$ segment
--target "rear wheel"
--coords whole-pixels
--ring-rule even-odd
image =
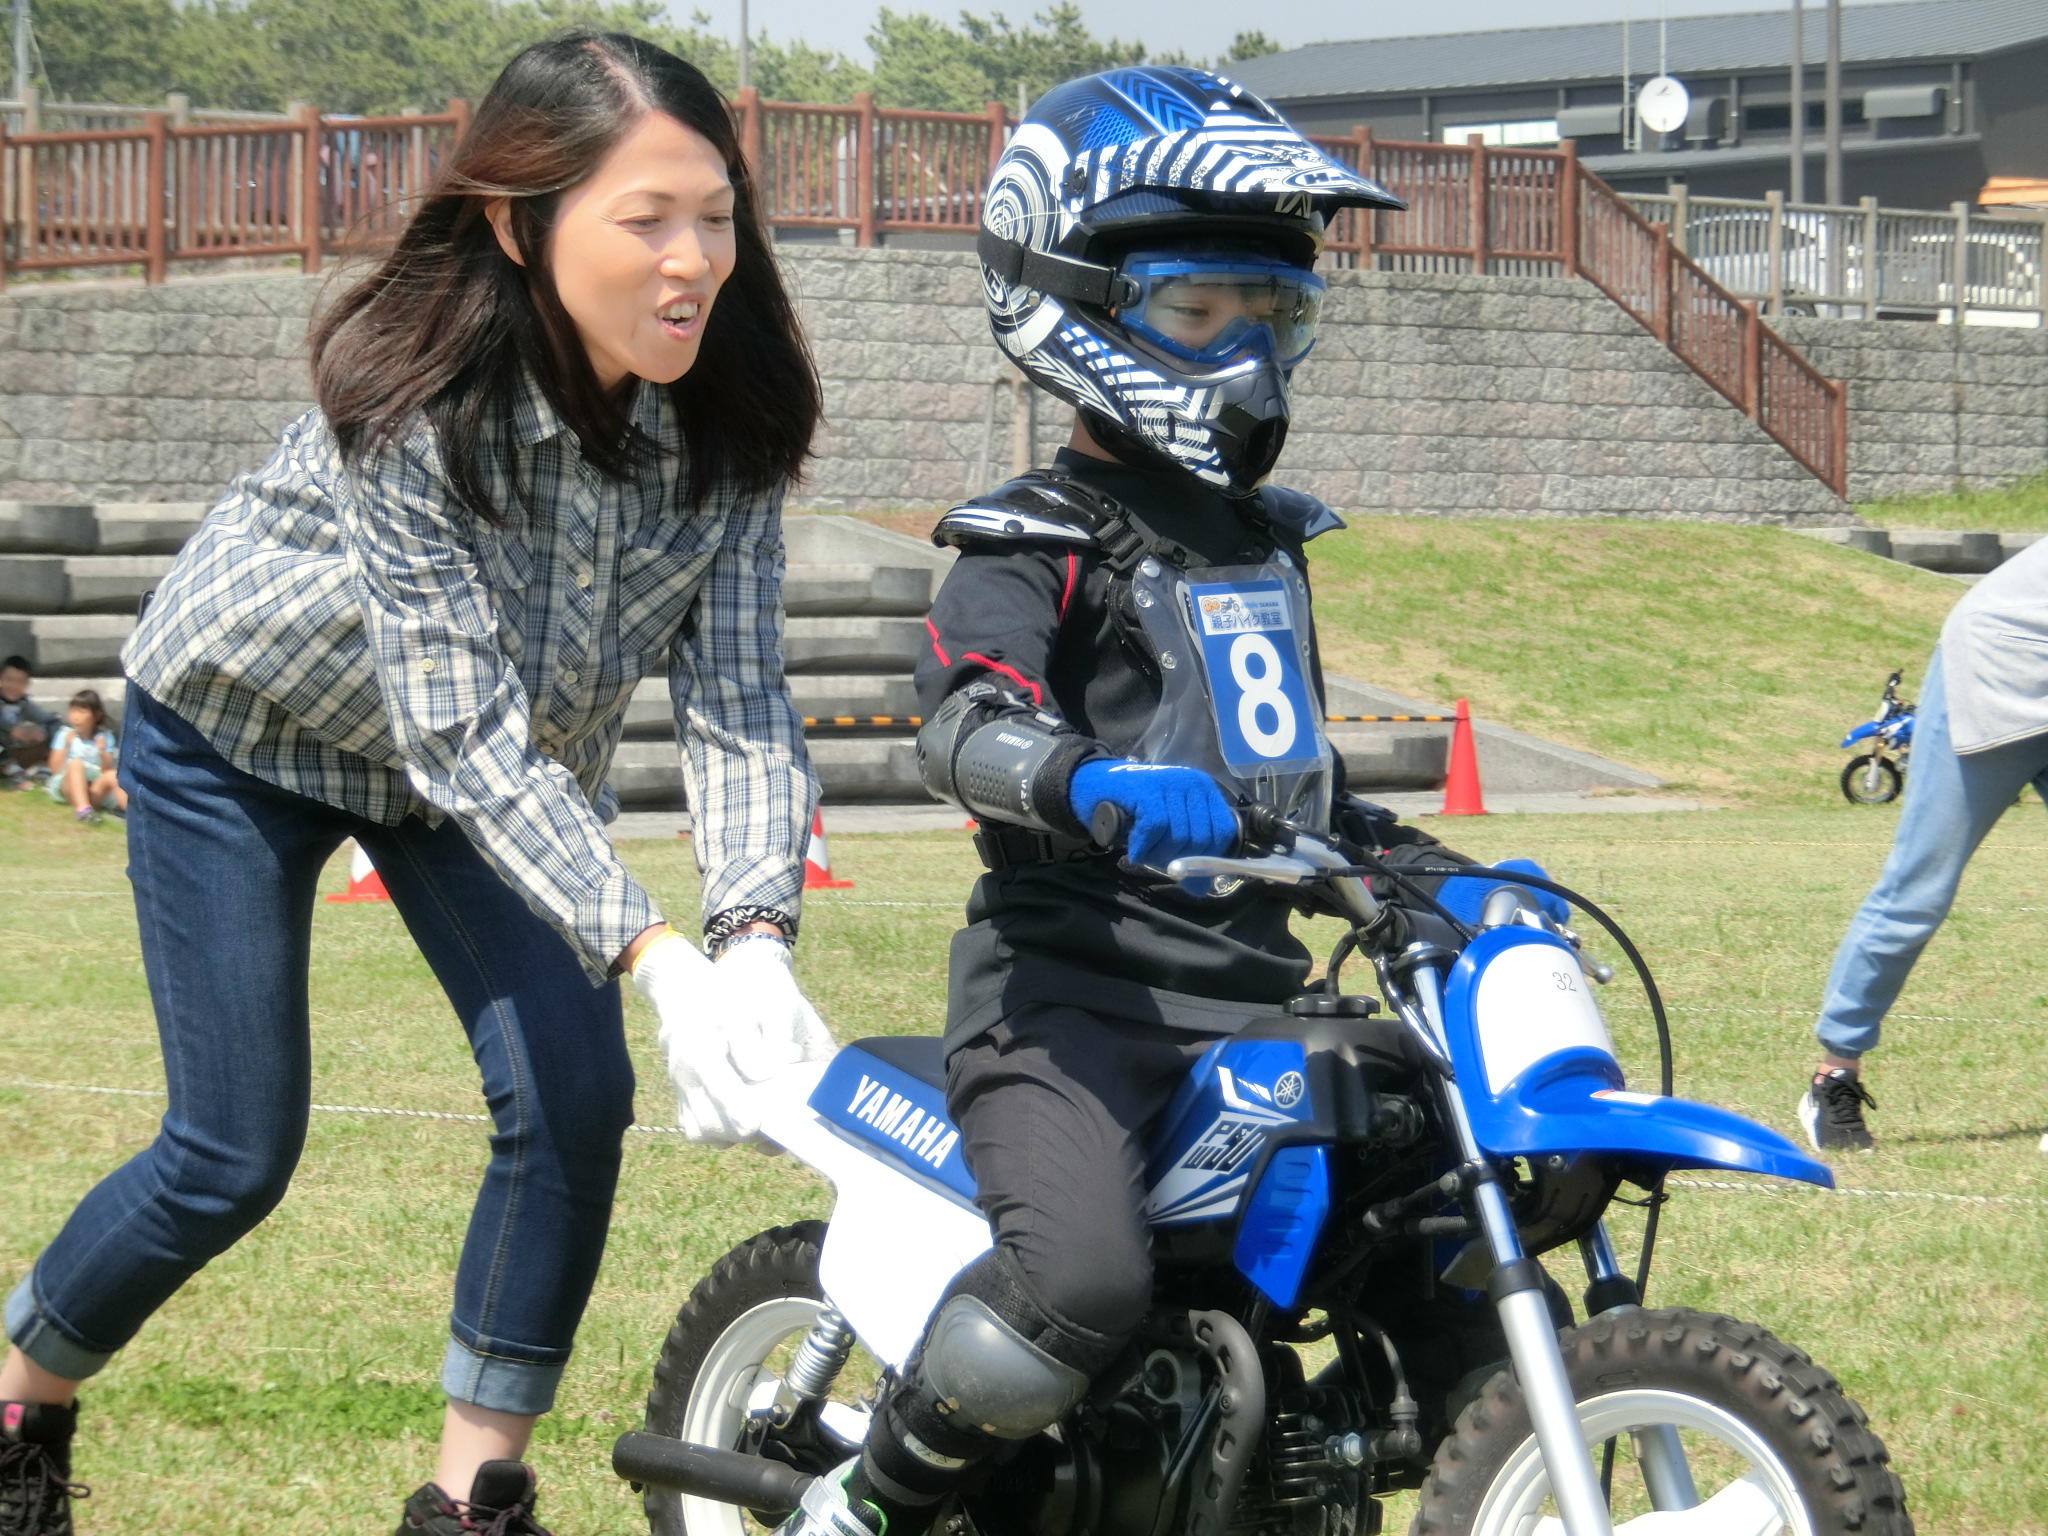
[[[681,1307],[661,1351],[646,1406],[645,1430],[689,1442],[767,1455],[810,1473],[824,1472],[857,1450],[865,1431],[879,1369],[857,1346],[820,1405],[789,1414],[791,1398],[783,1382],[795,1353],[826,1308],[818,1276],[826,1223],[807,1222],[761,1232],[727,1253]],[[750,1536],[782,1512],[756,1512],[649,1486],[642,1496],[653,1536]]]
[[[1562,1335],[1560,1342],[1588,1442],[1617,1441],[1611,1501],[1616,1536],[1844,1536],[1910,1536],[1913,1527],[1885,1448],[1857,1406],[1824,1369],[1759,1327],[1681,1308],[1604,1315]],[[1518,1383],[1505,1370],[1491,1380],[1438,1449],[1410,1536],[1563,1536],[1563,1527]],[[1674,1480],[1658,1447],[1675,1441],[1683,1455],[1683,1478]]]
[[[1884,804],[1896,799],[1901,791],[1903,779],[1898,767],[1885,758],[1866,753],[1853,759],[1843,769],[1840,780],[1842,791],[1846,799],[1855,804]]]

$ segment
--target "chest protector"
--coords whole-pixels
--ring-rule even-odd
[[[1326,830],[1334,788],[1334,755],[1323,731],[1322,708],[1315,685],[1309,593],[1301,566],[1277,541],[1264,562],[1206,566],[1189,550],[1142,527],[1114,500],[1057,472],[1038,471],[1012,481],[948,515],[933,533],[935,542],[960,545],[1053,540],[1100,549],[1110,572],[1109,604],[1118,625],[1160,681],[1159,703],[1138,730],[1127,754],[1143,762],[1199,767],[1240,798],[1319,831]],[[1261,491],[1260,512],[1301,540],[1342,525],[1321,503],[1289,491]]]

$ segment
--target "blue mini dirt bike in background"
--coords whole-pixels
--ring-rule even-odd
[[[1853,804],[1882,804],[1895,800],[1901,792],[1916,720],[1915,705],[1898,695],[1901,672],[1894,670],[1887,679],[1877,715],[1853,728],[1838,745],[1844,749],[1861,746],[1865,748],[1843,768],[1840,778],[1842,793]]]
[[[1590,906],[1641,973],[1663,1045],[1662,1093],[1628,1087],[1592,990],[1608,968],[1581,960],[1578,937],[1545,919],[1526,887],[1494,890],[1474,931],[1382,904],[1354,847],[1269,819],[1256,857],[1179,859],[1168,876],[1273,882],[1346,926],[1320,986],[1206,1051],[1155,1126],[1146,1185],[1157,1272],[1152,1308],[1131,1351],[1064,1420],[1010,1449],[939,1513],[935,1536],[1367,1536],[1382,1529],[1384,1495],[1419,1489],[1416,1536],[1910,1536],[1903,1492],[1862,1412],[1813,1360],[1755,1325],[1683,1307],[1644,1308],[1641,1291],[1665,1176],[1675,1168],[1723,1169],[1831,1185],[1830,1172],[1780,1135],[1720,1108],[1669,1096],[1669,1043],[1654,986],[1624,934]],[[991,1243],[945,1102],[941,1040],[867,1039],[771,1084],[765,1135],[834,1184],[833,1216],[765,1230],[728,1253],[693,1290],[660,1352],[644,1428],[619,1439],[613,1465],[640,1488],[656,1536],[746,1536],[794,1507],[808,1481],[854,1455],[950,1278]],[[1625,1181],[1651,1192],[1642,1269],[1625,1274],[1602,1219]],[[1575,1251],[1584,1268],[1583,1322],[1536,1254]],[[1370,962],[1381,998],[1342,993],[1340,969],[1354,953]]]

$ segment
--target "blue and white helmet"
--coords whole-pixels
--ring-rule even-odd
[[[1250,91],[1216,75],[1195,69],[1143,66],[1107,71],[1058,86],[1033,105],[998,162],[985,199],[978,247],[992,327],[999,345],[1034,382],[1080,410],[1096,438],[1122,455],[1168,464],[1225,494],[1249,495],[1274,465],[1287,431],[1289,374],[1312,345],[1324,283],[1313,271],[1328,218],[1342,208],[1402,208],[1398,197],[1322,152]],[[1186,314],[1189,294],[1228,295],[1235,320],[1216,333],[1177,331],[1166,314]]]

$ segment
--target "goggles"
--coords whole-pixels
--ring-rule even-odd
[[[1127,299],[1117,310],[1118,323],[1174,357],[1202,365],[1221,365],[1262,346],[1281,368],[1293,368],[1313,347],[1326,284],[1321,276],[1292,263],[1252,254],[1182,252],[1136,252],[1118,266]]]

